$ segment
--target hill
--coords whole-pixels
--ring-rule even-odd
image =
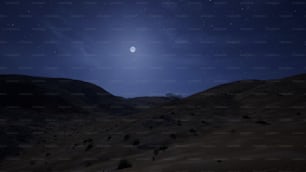
[[[81,81],[61,78],[47,78],[16,75],[2,75],[0,78],[0,96],[1,94],[0,104],[2,108],[15,109],[21,108],[22,109],[29,109],[37,111],[71,112],[83,112],[92,110],[97,111],[109,111],[113,112],[114,110],[122,108],[120,105],[125,106],[124,99],[120,97],[114,96],[103,89],[93,84]]]
[[[147,98],[125,99],[113,96],[102,89],[92,85],[84,87],[79,84],[74,92],[82,92],[91,93],[99,91],[107,97],[92,98],[88,96],[79,100],[69,96],[53,101],[45,100],[43,105],[53,107],[59,106],[56,102],[65,103],[70,106],[75,107],[80,104],[88,106],[92,104],[100,106],[94,111],[77,110],[73,111],[55,111],[51,108],[46,108],[38,111],[31,108],[33,103],[23,104],[27,99],[16,100],[14,96],[10,99],[18,102],[19,110],[6,110],[1,113],[1,150],[2,160],[0,164],[0,170],[11,171],[138,171],[163,171],[167,172],[178,171],[196,172],[201,171],[305,171],[306,150],[305,149],[306,141],[305,136],[306,74],[266,81],[256,80],[239,81],[221,85],[179,100],[169,101],[163,98]],[[124,105],[121,111],[128,111],[122,115],[114,115],[119,113],[103,109],[99,104],[105,102],[122,104],[122,100]],[[35,90],[41,90],[59,88],[66,91],[70,88],[56,83],[52,85],[35,87]],[[141,110],[132,110],[137,106],[151,104],[157,99],[157,104]],[[4,90],[9,86],[12,93],[16,92],[12,87],[1,81],[2,94],[8,93]],[[6,102],[2,98],[1,103]],[[33,101],[39,103],[32,97]]]

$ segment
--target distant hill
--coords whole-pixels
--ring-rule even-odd
[[[128,172],[141,171],[151,172],[162,171],[166,172],[183,171],[189,172],[210,171],[305,171],[306,143],[305,135],[306,131],[305,119],[306,111],[306,73],[295,76],[272,80],[252,80],[238,81],[217,86],[185,98],[173,100],[166,97],[143,97],[128,99],[117,97],[94,85],[86,82],[64,79],[39,78],[24,76],[0,76],[0,82],[0,171],[124,171]]]
[[[130,98],[128,99],[129,103],[135,107],[139,108],[140,109],[146,109],[161,106],[159,105],[164,105],[164,104],[176,101],[177,99],[170,97],[155,96],[151,97],[140,97]]]
[[[69,112],[84,112],[88,111],[109,112],[111,113],[116,112],[120,112],[120,108],[125,108],[124,112],[128,106],[125,100],[120,97],[114,96],[103,89],[91,83],[75,80],[60,78],[51,78],[35,77],[19,75],[0,75],[0,108],[17,109],[29,109],[39,111]]]

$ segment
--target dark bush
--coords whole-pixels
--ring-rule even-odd
[[[249,119],[251,118],[247,115],[243,115],[242,118],[245,119]]]
[[[30,165],[35,165],[37,163],[33,160],[31,160],[30,163]]]
[[[231,133],[235,133],[238,132],[234,129],[231,129],[230,131]]]
[[[123,139],[125,141],[126,141],[130,139],[130,135],[128,134],[126,134]]]
[[[133,145],[139,145],[140,143],[139,139],[136,139],[133,141]]]
[[[157,149],[156,148],[153,152],[156,157],[159,153],[159,150]]]
[[[94,145],[90,144],[86,147],[85,151],[88,151],[94,147],[92,146]]]
[[[88,161],[89,162],[85,162],[85,167],[88,167],[92,165],[92,162]]]
[[[177,124],[178,126],[182,126],[182,124],[181,120],[177,120]]]
[[[176,139],[176,134],[173,134],[173,133],[169,135],[171,137],[169,138]]]
[[[265,125],[269,125],[269,123],[265,121],[261,120],[256,121],[257,124]]]
[[[160,147],[159,150],[164,151],[169,148],[168,147],[168,146],[163,145],[163,146]]]
[[[198,134],[196,130],[197,129],[192,128],[188,131],[191,133],[193,133],[193,135],[197,136]]]
[[[201,123],[204,124],[208,124],[205,120],[201,120]]]
[[[87,143],[93,142],[93,140],[94,139],[90,138],[83,141],[84,144]]]
[[[122,159],[121,161],[120,159],[117,169],[123,169],[132,167],[132,165],[128,160],[124,159]]]
[[[196,130],[193,128],[192,128],[188,131],[192,133],[196,133]]]

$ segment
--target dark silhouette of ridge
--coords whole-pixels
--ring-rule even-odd
[[[76,80],[57,78],[49,78],[14,75],[0,75],[0,171],[70,171],[74,170],[93,171],[97,169],[109,171],[207,171],[211,170],[220,171],[238,170],[243,171],[306,171],[306,166],[302,160],[306,158],[305,120],[306,108],[306,73],[281,79],[269,80],[247,80],[234,82],[217,86],[184,98],[174,99],[167,97],[141,97],[128,99],[112,95],[103,89],[93,84]],[[278,158],[274,162],[268,160]]]

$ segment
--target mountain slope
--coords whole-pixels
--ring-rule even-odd
[[[196,172],[201,171],[305,171],[306,146],[305,132],[306,96],[306,75],[299,75],[282,79],[265,81],[253,80],[235,82],[215,87],[183,99],[172,101],[166,101],[162,104],[155,105],[142,111],[133,111],[124,116],[113,115],[112,111],[97,113],[77,111],[71,112],[49,111],[48,107],[42,111],[25,110],[27,106],[19,111],[7,111],[1,114],[1,149],[5,154],[0,165],[0,170],[15,171],[117,171],[119,167],[130,167],[121,169],[119,171],[163,171],[167,172],[178,171]],[[130,105],[146,105],[156,99],[139,98],[126,101]],[[131,164],[131,168],[128,164],[118,166],[120,160],[128,160]],[[54,114],[67,117],[65,119],[53,118]],[[13,113],[15,120],[10,117]],[[88,114],[93,117],[87,119]],[[86,102],[84,99],[79,102]]]
[[[49,111],[57,111],[68,112],[94,110],[103,111],[110,110],[110,111],[120,107],[120,104],[124,106],[124,102],[123,98],[117,97],[112,95],[103,89],[95,85],[82,81],[58,78],[50,78],[34,77],[18,75],[2,75],[0,78],[0,107],[5,108],[16,109],[20,108],[24,109],[41,110],[47,109]]]
[[[0,150],[0,160],[12,154],[19,154],[23,149],[20,144],[32,144],[32,142],[42,142],[41,134],[36,135],[36,132],[45,134],[47,132],[56,135],[55,133],[61,130],[61,125],[65,126],[70,119],[90,120],[110,114],[113,115],[125,115],[136,111],[135,107],[130,106],[126,100],[112,95],[103,89],[93,84],[81,81],[59,78],[50,78],[34,77],[19,75],[0,75],[0,145],[3,147]],[[48,126],[51,122],[52,126]]]

